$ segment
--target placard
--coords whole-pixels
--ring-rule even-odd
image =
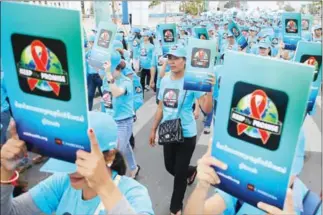
[[[302,17],[302,38],[306,40],[306,41],[310,41],[312,40],[312,36],[311,32],[313,21],[313,16],[309,14],[302,14],[301,19]]]
[[[162,46],[168,46],[168,47],[173,45],[177,43],[177,37],[176,24],[172,23],[170,24],[159,24],[157,27],[159,33],[161,38],[162,44]]]
[[[215,57],[217,53],[216,40],[202,40],[194,38],[190,38],[188,41],[187,51],[186,68],[184,79],[184,90],[188,90],[211,92],[212,85],[206,82],[209,77],[209,74],[215,72],[213,70]]]
[[[240,47],[242,48],[240,49],[243,49],[248,46],[248,43],[245,37],[244,37],[236,23],[233,21],[232,20],[229,24],[228,28],[231,33],[232,33]]]
[[[200,28],[194,27],[196,28],[193,28],[195,38],[203,40],[209,40],[209,38],[208,33],[206,28]]]
[[[296,46],[298,41],[301,40],[301,34],[302,30],[301,23],[301,14],[299,13],[283,13],[282,16],[282,32],[283,42],[290,46],[286,46],[285,49],[296,50]]]
[[[110,54],[112,50],[112,44],[116,35],[117,27],[115,24],[108,22],[100,22],[92,50],[88,60],[90,66],[91,66],[99,70],[103,70],[104,68],[103,66],[106,61],[110,60]]]
[[[14,120],[16,121],[19,138],[26,142],[28,149],[47,156],[75,163],[76,151],[80,149],[90,151],[89,140],[87,136],[88,122],[87,112],[88,108],[83,55],[84,57],[83,42],[83,30],[81,26],[81,15],[79,11],[33,5],[24,3],[2,2],[1,14],[8,18],[1,20],[1,48],[3,68],[8,88],[7,89]],[[66,26],[74,26],[72,28]]]
[[[321,87],[322,75],[322,47],[321,43],[309,42],[300,41],[298,44],[296,52],[294,57],[294,61],[302,63],[313,66],[314,67],[314,71],[313,78],[311,86],[311,92],[309,96],[307,109],[307,113],[311,114],[312,116],[315,112],[315,107],[316,101],[319,91]]]
[[[302,64],[238,52],[228,51],[221,73],[221,84],[217,106],[217,115],[215,120],[212,151],[212,155],[228,165],[228,170],[216,169],[221,181],[218,188],[253,206],[257,207],[257,202],[264,202],[279,208],[283,208],[291,172],[298,137],[303,121],[312,78],[313,68]]]

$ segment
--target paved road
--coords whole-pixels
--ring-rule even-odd
[[[164,167],[162,150],[161,147],[152,148],[148,146],[148,138],[153,121],[153,117],[156,109],[155,98],[153,92],[147,92],[145,98],[145,102],[142,108],[137,113],[138,119],[134,126],[134,132],[136,143],[135,152],[138,163],[142,168],[138,180],[148,188],[154,206],[155,214],[169,214],[169,209],[168,211],[173,182],[172,177],[167,173]],[[307,155],[306,161],[303,172],[300,177],[306,183],[309,188],[318,193],[322,190],[321,183],[322,179],[321,158],[321,116],[322,112],[321,105],[321,99],[319,96],[317,103],[317,111],[315,116],[307,118],[305,122],[306,143]],[[197,123],[198,127],[198,143],[191,162],[192,164],[196,164],[197,159],[201,157],[206,150],[206,145],[210,136],[202,134],[202,121],[203,117],[201,116]],[[29,183],[30,188],[40,181],[49,176],[49,174],[41,173],[38,171],[41,165],[36,165],[25,173],[24,177]],[[99,111],[99,98],[97,98],[94,103],[94,108]],[[186,193],[186,198],[191,192],[194,186],[193,187],[189,187]]]

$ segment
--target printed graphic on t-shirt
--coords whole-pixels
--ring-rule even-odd
[[[140,53],[142,57],[147,57],[147,52],[146,48],[141,48],[141,52]]]
[[[103,93],[103,97],[102,98],[104,102],[104,106],[109,109],[113,109],[112,99],[113,99],[112,93],[108,91],[104,91]]]
[[[179,89],[172,89],[166,88],[168,89],[165,89],[163,97],[163,103],[165,107],[172,108],[176,109],[178,106]]]

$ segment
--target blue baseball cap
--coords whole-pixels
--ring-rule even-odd
[[[186,57],[187,53],[186,54],[186,50],[182,45],[178,44],[174,44],[176,45],[171,46],[167,55],[172,55],[178,57]]]
[[[298,142],[296,148],[295,156],[293,162],[292,168],[291,171],[291,175],[294,176],[298,175],[300,174],[302,170],[304,165],[305,149],[305,133],[303,128],[302,127],[298,138]]]
[[[113,49],[115,50],[119,48],[123,49],[123,44],[118,40],[114,40],[113,43]]]
[[[97,112],[91,111],[88,112],[89,124],[89,128],[93,129],[97,139],[100,148],[102,152],[111,150],[117,148],[117,126],[114,120],[111,116],[107,114],[102,112]],[[50,158],[39,170],[43,172],[56,173],[64,173],[68,174],[75,173],[77,169],[76,164],[52,158]]]
[[[254,26],[253,26],[249,28],[249,31],[253,31],[257,32],[258,29]]]
[[[133,32],[131,33],[140,33],[142,31],[138,28],[134,27],[134,29],[133,27],[131,31]]]
[[[322,26],[318,25],[314,25],[316,26],[313,26],[313,31],[320,29],[322,29]]]
[[[121,56],[119,52],[117,51],[112,51],[110,61],[111,59],[111,73],[113,73],[116,69],[119,64],[120,64],[121,60]]]
[[[92,34],[88,37],[88,41],[90,42],[94,42],[95,40],[95,36],[96,35]]]
[[[259,42],[258,47],[261,48],[267,48],[265,49],[270,48],[270,44],[264,40],[263,40]]]
[[[151,36],[149,31],[144,31],[142,34],[143,37],[150,37]]]
[[[234,36],[230,30],[227,34],[227,38],[230,37],[234,37]]]

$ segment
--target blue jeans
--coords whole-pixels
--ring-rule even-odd
[[[89,110],[91,111],[93,106],[93,102],[95,94],[96,89],[97,87],[102,98],[102,93],[101,88],[102,84],[102,80],[98,74],[88,74],[87,79],[88,94],[88,98]]]
[[[132,134],[133,122],[133,117],[132,117],[125,119],[116,121],[118,130],[118,148],[119,150],[123,155],[131,171],[134,171],[137,167],[137,165],[133,151],[129,141]]]
[[[159,88],[156,88],[156,100],[157,106],[159,103],[158,95],[159,93]]]
[[[1,125],[1,131],[0,136],[1,134],[1,140],[0,144],[4,144],[5,143],[7,139],[6,135],[7,131],[10,121],[10,116],[11,118],[9,110],[8,110],[6,111],[1,112],[1,119],[0,117]]]

